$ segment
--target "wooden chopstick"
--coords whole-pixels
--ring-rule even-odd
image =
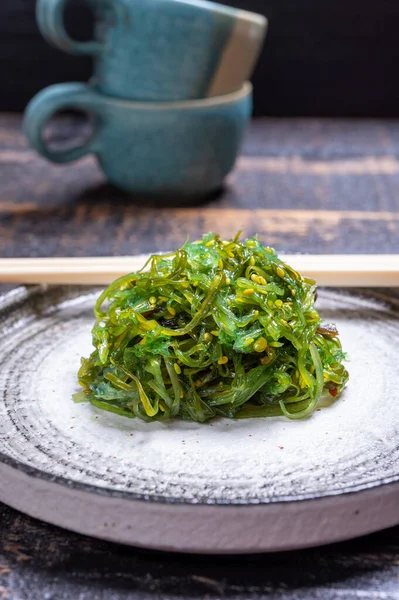
[[[142,256],[67,258],[40,258],[0,259],[0,283],[37,284],[54,284],[107,285],[118,277],[142,268],[148,256]],[[333,287],[399,287],[399,255],[280,255],[284,260],[303,275],[316,280],[318,285]]]

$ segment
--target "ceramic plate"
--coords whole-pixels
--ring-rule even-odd
[[[168,550],[213,553],[242,553],[300,548],[345,539],[399,523],[399,407],[398,370],[399,308],[383,297],[321,290],[317,306],[326,320],[337,323],[344,346],[349,355],[350,383],[342,398],[302,422],[280,418],[233,421],[223,419],[204,425],[176,421],[148,424],[98,411],[90,405],[72,403],[71,396],[77,389],[76,374],[81,356],[90,353],[93,303],[99,290],[71,288],[35,288],[20,288],[0,298],[0,500],[32,516],[80,533],[132,545]]]

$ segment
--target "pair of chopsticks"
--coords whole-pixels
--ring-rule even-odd
[[[148,257],[142,256],[67,258],[37,258],[15,259],[0,259],[0,283],[34,284],[95,285],[106,285],[122,275],[141,269]],[[301,255],[281,255],[282,259],[305,277],[315,279],[320,286],[339,287],[399,287],[399,255]]]

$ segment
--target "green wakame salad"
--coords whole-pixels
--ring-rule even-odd
[[[316,294],[315,282],[303,277],[278,258],[274,249],[263,246],[256,237],[241,243],[239,236],[227,242],[214,234],[206,234],[202,240],[187,244],[170,254],[152,256],[142,270],[120,278],[101,294],[95,306],[96,322],[92,331],[95,350],[89,358],[83,359],[78,378],[84,390],[75,396],[75,401],[88,401],[99,408],[129,417],[138,417],[147,421],[168,419],[176,417],[203,423],[217,416],[242,418],[284,415],[292,420],[306,417],[316,409],[324,391],[334,397],[342,391],[348,379],[338,333],[334,326],[324,324],[314,306]]]

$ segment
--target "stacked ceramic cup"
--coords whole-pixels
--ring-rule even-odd
[[[29,104],[25,117],[25,130],[31,145],[41,154],[53,162],[66,163],[94,152],[109,181],[126,191],[138,194],[172,195],[203,195],[221,186],[224,179],[233,167],[252,108],[252,88],[248,82],[263,44],[267,22],[263,16],[201,0],[86,0],[96,19],[94,41],[76,42],[69,37],[64,24],[64,10],[68,0],[37,0],[37,19],[40,30],[48,41],[69,53],[91,55],[94,59],[94,74],[88,85],[73,83],[55,85],[40,92]],[[53,114],[63,109],[76,109],[86,112],[93,117],[94,133],[85,145],[64,151],[57,151],[49,147],[43,139],[43,129]]]

